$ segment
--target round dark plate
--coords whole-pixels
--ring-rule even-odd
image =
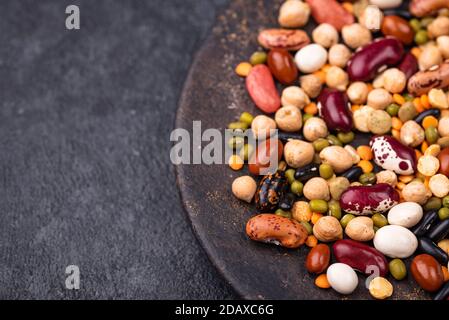
[[[235,173],[226,165],[197,165],[177,165],[178,183],[182,199],[196,235],[205,249],[210,259],[242,298],[255,299],[370,299],[369,293],[365,286],[366,277],[359,275],[359,286],[353,294],[347,297],[340,295],[334,291],[318,289],[314,284],[314,277],[305,270],[305,258],[309,250],[306,246],[296,250],[289,250],[272,245],[257,243],[248,239],[244,231],[246,222],[255,212],[253,205],[247,205],[233,197],[230,189],[233,179],[247,173],[246,169]],[[219,19],[208,39],[195,58],[183,91],[177,116],[176,127],[185,129],[192,133],[193,121],[200,120],[203,131],[209,128],[216,128],[223,132],[229,122],[235,121],[243,111],[260,114],[251,101],[245,89],[244,80],[235,75],[233,70],[238,63],[247,59],[258,47],[256,38],[259,30],[271,27],[277,27],[276,19],[281,0],[235,0]],[[395,290],[392,299],[429,299],[428,295],[418,288],[410,276],[405,280],[398,282],[392,280]],[[309,30],[314,26],[310,25],[306,28]],[[200,152],[197,147],[193,152]]]

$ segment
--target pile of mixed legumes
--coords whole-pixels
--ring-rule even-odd
[[[385,299],[393,295],[392,279],[414,281],[426,291],[434,293],[435,299],[449,299],[448,253],[449,249],[449,76],[449,44],[449,0],[412,0],[407,11],[398,9],[403,0],[363,0],[348,2],[332,0],[288,0],[281,6],[278,20],[281,28],[262,30],[258,36],[258,43],[265,49],[253,53],[247,62],[240,63],[235,70],[238,75],[246,78],[246,88],[253,102],[265,114],[254,117],[246,111],[228,127],[236,132],[229,144],[236,151],[228,163],[233,170],[240,170],[247,160],[251,176],[238,177],[232,184],[232,192],[239,199],[249,202],[254,200],[257,214],[247,221],[246,232],[251,240],[273,243],[288,248],[298,248],[304,244],[310,248],[305,264],[308,271],[316,276],[315,285],[320,288],[332,288],[342,294],[351,294],[359,283],[354,269],[370,277],[369,291],[374,298]],[[258,139],[264,141],[254,151],[240,133],[249,128]],[[260,170],[269,166],[266,160],[275,153],[279,164],[270,174],[259,177]],[[301,30],[312,17],[318,25],[310,35]],[[356,136],[368,137],[363,145],[353,143]],[[268,129],[279,129],[275,142]],[[274,80],[285,86],[280,95]]]

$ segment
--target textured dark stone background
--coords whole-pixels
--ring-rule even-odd
[[[235,294],[211,265],[192,233],[182,208],[176,187],[174,169],[169,162],[169,135],[174,123],[177,101],[192,58],[213,24],[215,15],[229,0],[111,0],[79,1],[43,0],[39,1],[5,0],[0,3],[0,298],[70,299],[75,298],[199,299],[234,298]],[[65,30],[65,6],[78,3],[81,10],[81,31]],[[81,289],[76,291],[65,290],[65,267],[71,264],[79,265],[81,272]]]

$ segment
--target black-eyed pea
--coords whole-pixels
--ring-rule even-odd
[[[423,155],[423,156],[419,158],[417,167],[419,172],[425,176],[429,177],[434,175],[438,172],[439,168],[439,162],[438,158],[435,157],[430,155]]]
[[[359,81],[353,83],[349,86],[347,90],[347,94],[352,103],[355,104],[359,105],[364,104],[367,100],[368,95],[369,91],[367,84],[363,82]]]
[[[329,59],[329,63],[334,66],[336,66],[342,68],[346,67],[347,64],[352,54],[349,48],[342,44],[335,44],[330,48],[328,57]]]
[[[422,127],[414,121],[412,120],[408,120],[410,121],[405,122],[401,128],[400,133],[400,139],[403,144],[409,146],[415,147],[419,145],[424,141],[425,137],[425,133]]]
[[[387,90],[380,88],[379,89],[375,89],[371,91],[368,95],[367,102],[368,106],[369,106],[375,109],[384,109],[393,102],[393,97]]]
[[[336,89],[340,91],[345,91],[349,83],[349,79],[348,75],[342,68],[335,66],[331,66],[327,72],[326,75],[326,83],[328,87]]]
[[[369,131],[375,134],[381,135],[386,133],[390,131],[392,126],[392,119],[391,117],[386,111],[382,110],[374,110],[371,115],[371,116],[368,120],[368,127]]]
[[[449,192],[449,180],[445,175],[441,174],[437,174],[433,176],[432,176],[429,181],[429,188],[431,192],[432,192],[434,196],[441,198],[445,197]]]
[[[250,203],[253,198],[257,188],[257,185],[254,179],[250,176],[242,176],[235,179],[232,184],[232,191],[235,197],[246,202]]]
[[[277,111],[275,115],[275,120],[278,127],[280,129],[287,132],[292,132],[299,131],[302,126],[302,118],[301,111],[295,106],[284,106]]]

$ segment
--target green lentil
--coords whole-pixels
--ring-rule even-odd
[[[388,225],[388,221],[386,217],[383,214],[377,213],[371,217],[373,221],[374,226],[375,226],[378,228],[384,227],[384,226]]]
[[[339,202],[335,200],[331,200],[330,202],[329,200],[328,206],[329,214],[339,220],[341,219],[342,213],[341,208]]]
[[[442,205],[447,208],[449,208],[449,196],[445,196],[442,200]]]
[[[444,207],[440,209],[439,209],[438,213],[440,220],[444,220],[449,219],[449,208]]]
[[[254,118],[249,112],[243,112],[240,117],[239,119],[239,123],[240,122],[248,124],[248,126],[250,126]]]
[[[230,138],[228,142],[228,147],[231,149],[240,149],[243,145],[244,147],[245,141],[243,137],[241,137],[235,136],[235,137]]]
[[[319,172],[321,177],[326,180],[332,178],[334,174],[334,172],[332,168],[333,167],[328,164],[321,164],[319,167]]]
[[[232,130],[239,129],[244,130],[248,129],[249,125],[246,123],[238,121],[239,122],[232,122],[228,124],[228,129],[234,129]]]
[[[396,104],[390,104],[386,109],[387,113],[391,116],[393,117],[397,116],[400,108],[400,106]]]
[[[432,17],[425,17],[423,18],[422,18],[420,22],[422,27],[425,28],[427,28],[434,20],[434,18]]]
[[[248,161],[248,160],[253,152],[254,150],[253,146],[250,144],[246,144],[240,149],[239,154],[239,155],[244,161]]]
[[[340,223],[343,228],[346,228],[347,224],[353,219],[355,218],[355,216],[351,214],[346,214],[341,218]]]
[[[316,152],[321,152],[322,150],[330,145],[329,141],[323,138],[316,139],[313,143],[314,148]]]
[[[303,185],[300,181],[294,180],[296,181],[293,181],[290,187],[291,192],[298,196],[301,196],[302,194],[303,189]]]
[[[283,209],[278,209],[275,211],[275,215],[282,216],[282,217],[291,218],[292,216],[291,212],[282,210]]]
[[[326,139],[328,140],[331,145],[338,146],[342,146],[342,142],[334,135],[328,135]]]
[[[376,233],[380,228],[376,226],[373,226],[374,233]]]
[[[425,204],[423,207],[425,211],[435,210],[439,210],[441,208],[442,204],[442,202],[440,198],[435,197],[431,197]]]
[[[368,173],[366,173],[362,174],[359,178],[359,182],[365,185],[371,184],[375,184],[377,179],[376,176],[376,174],[372,172]]]
[[[403,123],[407,122],[406,121],[414,119],[418,114],[418,113],[412,102],[406,102],[400,107],[398,112],[398,116]]]
[[[431,143],[432,144],[436,143],[438,139],[439,138],[437,129],[433,126],[429,126],[429,127],[425,129],[425,135],[426,139],[430,146]]]
[[[414,101],[412,100],[414,99],[413,95],[412,95],[408,93],[407,93],[403,95],[404,99],[408,102]]]
[[[261,51],[257,51],[252,54],[249,61],[253,66],[266,63],[267,59],[267,55],[265,52]]]
[[[308,119],[309,119],[313,117],[313,116],[314,115],[310,114],[305,113],[302,117],[302,121],[304,125],[305,123]]]
[[[295,176],[295,170],[293,169],[289,169],[285,171],[285,175],[289,183],[290,184],[292,184],[295,180],[294,174]]]
[[[323,200],[316,199],[310,201],[309,204],[310,207],[313,212],[323,213],[327,212],[328,208],[328,206],[327,202]]]
[[[337,134],[338,139],[344,144],[348,144],[354,140],[355,136],[354,132],[350,132],[352,131],[345,133],[341,132]]]
[[[312,235],[313,233],[313,229],[310,223],[305,221],[301,221],[300,223],[305,227],[309,235]]]
[[[421,45],[422,45],[428,42],[428,34],[426,30],[421,30],[417,32],[415,36],[415,40],[416,44]]]
[[[406,267],[404,263],[401,259],[396,259],[398,258],[391,260],[389,264],[389,270],[391,274],[396,280],[400,280],[404,279],[407,275],[407,271]]]
[[[419,32],[417,31],[421,30],[421,23],[418,19],[414,18],[409,21],[409,23],[412,29],[416,32]]]

